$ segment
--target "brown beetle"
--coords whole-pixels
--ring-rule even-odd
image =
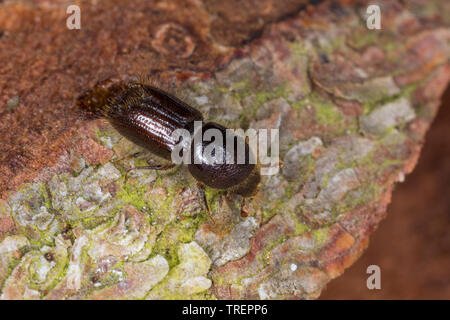
[[[185,129],[194,135],[194,121],[202,121],[203,117],[200,112],[174,96],[156,87],[142,83],[130,81],[130,82],[110,85],[103,83],[98,84],[92,92],[78,99],[83,107],[93,113],[103,116],[124,136],[138,145],[167,160],[171,160],[171,154],[179,141],[174,140],[172,133],[177,129]],[[252,151],[245,140],[245,162],[240,164],[237,160],[237,143],[241,137],[234,136],[233,157],[229,153],[230,149],[227,149],[226,128],[214,122],[208,122],[202,126],[200,134],[209,129],[215,129],[222,134],[222,145],[215,145],[216,150],[220,149],[224,160],[219,163],[210,163],[203,158],[204,151],[213,141],[206,142],[201,139],[197,146],[194,138],[190,149],[192,161],[188,165],[189,172],[196,180],[209,187],[217,189],[229,190],[245,197],[251,197],[256,193],[260,180],[259,166],[250,160],[253,155]],[[135,168],[131,170],[142,168],[160,170],[172,168],[175,164],[165,165],[154,164]],[[206,204],[206,198],[202,189],[203,198]],[[232,157],[234,161],[226,161]]]

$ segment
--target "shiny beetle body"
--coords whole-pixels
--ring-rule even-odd
[[[155,87],[137,82],[129,82],[121,85],[115,85],[108,89],[101,85],[97,85],[97,91],[81,98],[82,105],[92,112],[102,115],[107,118],[116,129],[124,136],[138,145],[167,160],[171,160],[171,154],[178,141],[173,140],[172,133],[177,129],[186,129],[194,135],[194,121],[202,121],[203,117],[201,113],[174,96]],[[248,160],[254,155],[245,141],[245,163],[238,164],[236,160],[237,153],[235,144],[233,163],[211,164],[200,158],[198,163],[194,161],[196,156],[194,151],[191,155],[191,164],[188,164],[188,168],[193,177],[200,182],[215,189],[230,189],[234,192],[245,197],[254,195],[260,180],[258,166]],[[222,134],[222,146],[224,159],[229,157],[226,150],[226,128],[216,123],[208,122],[202,126],[202,132],[210,128],[218,129]],[[201,151],[211,142],[202,142]],[[194,145],[195,138],[192,143],[191,150],[198,150]],[[238,136],[234,139],[243,139]]]

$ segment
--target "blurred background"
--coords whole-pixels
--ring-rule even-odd
[[[360,259],[341,276],[329,283],[322,294],[321,299],[450,299],[450,106],[450,86],[442,97],[442,105],[434,122],[427,134],[426,141],[417,166],[411,174],[407,176],[405,182],[397,185],[394,191],[392,201],[388,208],[388,214],[371,237],[369,247]],[[366,272],[367,266],[377,264],[381,269],[381,290],[367,290],[366,281],[369,276]]]

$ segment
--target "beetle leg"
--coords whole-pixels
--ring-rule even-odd
[[[112,161],[113,164],[114,162],[114,164],[119,162],[127,158],[132,157],[130,158],[135,158],[141,154],[142,154],[142,151],[137,151],[139,152],[136,152],[130,155],[127,155],[123,157]]]
[[[241,207],[241,217],[246,217],[250,214],[244,208],[246,204],[247,201],[245,200],[250,200],[250,201],[254,200],[257,195],[257,193],[253,195],[248,197],[244,197],[242,198]]]
[[[128,178],[128,175],[130,171],[143,169],[154,170],[167,170],[172,168],[176,166],[175,164],[171,163],[169,164],[150,164],[150,165],[134,167],[127,170],[125,176],[125,180],[129,179]]]
[[[246,217],[250,214],[248,212],[244,210],[246,199],[246,197],[242,197],[241,205],[240,209],[240,213],[241,217],[245,218]]]
[[[212,221],[213,225],[217,225],[216,224],[211,214],[211,213],[207,200],[204,187],[203,184],[199,183],[198,184],[198,189],[202,198],[204,202],[209,219]]]

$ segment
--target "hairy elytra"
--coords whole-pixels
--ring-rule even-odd
[[[194,135],[194,121],[203,121],[203,116],[201,112],[190,106],[173,95],[154,86],[137,81],[110,83],[100,82],[95,88],[78,100],[82,108],[92,114],[105,117],[122,135],[138,145],[167,160],[171,160],[171,153],[178,142],[171,137],[175,129],[186,129]],[[188,164],[188,170],[195,179],[209,187],[217,189],[228,189],[245,197],[251,196],[255,194],[260,181],[258,166],[248,160],[254,155],[245,141],[245,162],[239,165],[236,160],[237,154],[236,149],[237,143],[234,143],[234,162],[230,164],[224,161],[220,164],[212,164],[202,159],[194,159],[197,155],[192,151],[191,156],[191,164]],[[214,122],[203,123],[202,133],[209,128],[217,129],[222,135],[223,144],[214,146],[221,148],[224,159],[228,158],[226,143],[226,128]],[[200,140],[202,151],[211,143]],[[195,150],[193,139],[191,150]],[[235,141],[243,138],[235,136]]]

